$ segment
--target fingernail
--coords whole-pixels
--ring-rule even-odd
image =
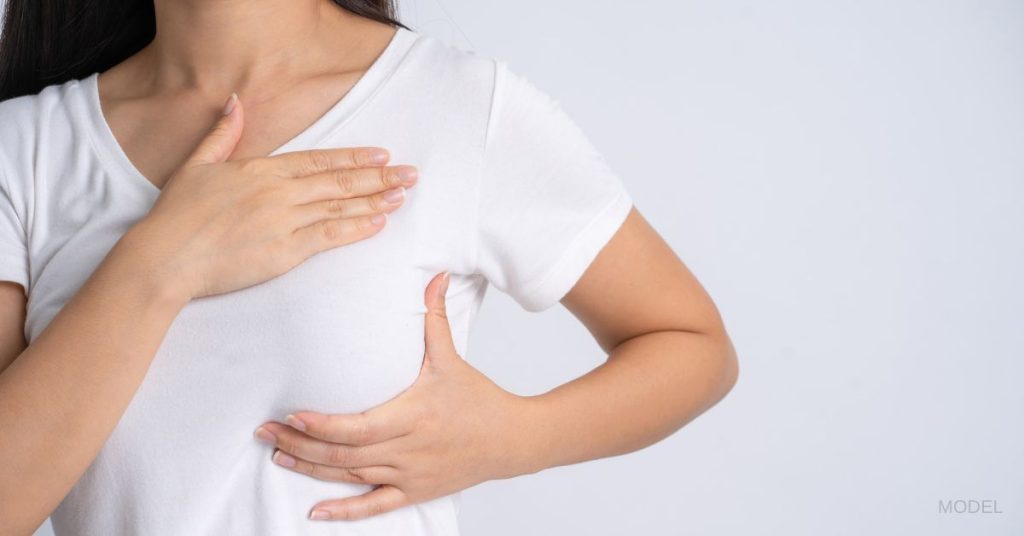
[[[279,450],[277,450],[272,457],[272,460],[279,465],[288,468],[293,468],[296,464],[296,459],[293,457]]]
[[[261,426],[255,430],[254,435],[259,441],[272,445],[276,445],[276,436],[268,430]]]
[[[233,91],[225,103],[223,111],[223,115],[229,115],[234,108],[237,100],[237,94]]]
[[[396,204],[400,202],[404,197],[404,193],[405,189],[400,186],[389,190],[383,196],[386,201],[391,204]]]
[[[325,510],[319,509],[315,509],[310,513],[309,518],[315,520],[326,520],[330,518],[330,514]]]
[[[417,169],[413,167],[408,167],[404,168],[400,168],[399,175],[402,180],[402,183],[406,186],[410,186],[416,183],[418,179],[419,174]]]
[[[373,215],[370,219],[371,223],[375,225],[380,225],[386,220],[386,216],[381,213]]]
[[[443,295],[447,292],[448,287],[450,278],[450,271],[445,271],[442,277],[442,281],[440,293]]]
[[[372,150],[370,154],[370,159],[372,163],[379,164],[383,164],[387,162],[389,157],[389,154],[386,150]]]
[[[297,430],[304,432],[306,431],[306,427],[305,423],[290,413],[285,419],[288,424]]]

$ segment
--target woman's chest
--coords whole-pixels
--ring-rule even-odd
[[[417,231],[408,219],[392,218],[389,226],[373,238],[316,255],[289,272],[255,287],[192,301],[175,319],[154,359],[150,372],[140,391],[139,404],[148,404],[147,395],[174,392],[227,405],[242,401],[251,406],[342,411],[355,410],[383,401],[413,382],[422,359],[423,337],[424,289],[437,268],[425,260],[416,244]]]
[[[435,127],[415,120],[402,129],[381,117],[367,114],[331,135],[320,147],[382,146],[390,150],[392,163],[416,165],[420,178],[380,232],[364,240],[319,253],[283,275],[247,289],[192,301],[181,311],[166,334],[146,376],[123,419],[121,431],[139,430],[139,439],[150,436],[146,422],[165,422],[170,429],[186,431],[197,425],[214,434],[223,434],[214,424],[236,423],[249,434],[256,423],[302,409],[341,412],[365,409],[389,399],[413,382],[422,364],[424,291],[432,276],[447,269],[453,274],[448,294],[449,314],[457,346],[464,346],[485,282],[473,274],[480,161],[459,129],[446,136],[425,136],[419,130]],[[92,154],[87,145],[77,144],[63,157],[48,158],[31,170],[37,187],[30,216],[31,284],[26,328],[30,341],[37,337],[87,279],[124,232],[146,215],[160,191],[115,172]]]
[[[448,294],[449,314],[457,346],[464,347],[473,315],[482,298],[485,281],[471,274],[475,214],[474,163],[439,144],[425,145],[384,135],[335,139],[334,146],[352,146],[369,137],[367,144],[389,146],[396,161],[413,163],[420,169],[420,180],[408,192],[404,206],[391,214],[383,230],[368,239],[317,254],[285,274],[258,285],[230,293],[193,300],[179,313],[162,341],[143,382],[123,418],[116,437],[135,447],[160,438],[146,423],[160,422],[168,430],[222,435],[226,424],[248,434],[257,423],[301,409],[339,412],[363,410],[391,398],[414,382],[422,362],[424,293],[430,278],[447,269],[453,274]],[[81,166],[75,188],[47,188],[37,200],[34,224],[33,280],[27,321],[30,341],[40,333],[89,276],[120,236],[146,213],[156,197],[98,169]]]
[[[416,165],[421,179],[407,191],[403,205],[389,216],[385,229],[368,239],[321,253],[277,279],[236,293],[196,301],[184,310],[179,324],[187,326],[191,317],[204,317],[209,311],[263,319],[274,313],[276,326],[289,326],[291,332],[315,330],[319,327],[315,321],[303,321],[295,313],[317,313],[322,321],[336,320],[335,327],[355,329],[352,322],[360,323],[364,337],[372,336],[373,318],[388,311],[401,314],[422,305],[393,298],[408,293],[410,283],[446,269],[461,273],[470,270],[474,254],[477,165],[449,141],[426,142],[391,131],[373,133],[364,128],[338,133],[325,146],[338,147],[368,145],[389,147],[393,162]],[[26,331],[30,341],[36,337],[89,277],[120,237],[146,214],[159,195],[159,189],[113,172],[79,146],[66,158],[53,158],[33,171],[36,178],[36,194],[29,211],[30,287]],[[316,331],[322,341],[334,331]],[[307,339],[292,340],[293,345],[303,345]]]

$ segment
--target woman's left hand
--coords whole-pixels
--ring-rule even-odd
[[[446,314],[445,297],[449,278],[446,272],[434,277],[425,290],[425,353],[417,381],[390,401],[356,414],[326,414],[302,411],[285,417],[286,424],[270,421],[257,428],[256,437],[277,447],[272,460],[282,467],[323,480],[379,485],[363,495],[321,502],[311,509],[310,519],[350,520],[364,518],[459,491],[482,482],[533,472],[524,461],[525,448],[521,444],[528,432],[522,427],[525,399],[504,390],[457,355]]]

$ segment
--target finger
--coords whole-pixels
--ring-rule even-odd
[[[325,414],[313,412],[297,412],[286,417],[285,422],[294,428],[312,437],[333,443],[360,446],[378,443],[406,435],[414,428],[414,412],[403,407],[396,397],[380,405],[361,413],[341,414]]]
[[[192,165],[214,163],[225,161],[233,151],[241,135],[243,128],[243,119],[242,106],[235,93],[231,93],[225,105],[226,114],[222,114],[186,160],[186,164]]]
[[[294,177],[318,174],[341,168],[342,169],[381,166],[387,163],[390,157],[386,149],[375,147],[347,147],[343,148],[315,149],[283,153],[263,158],[269,169],[276,172],[280,175]]]
[[[310,519],[321,520],[352,520],[365,518],[391,511],[408,504],[405,494],[397,487],[385,484],[378,487],[362,495],[338,500],[333,500],[319,503],[310,511]]]
[[[311,225],[321,220],[341,218],[351,218],[361,216],[366,216],[381,212],[390,213],[397,209],[405,201],[405,189],[401,186],[394,188],[378,194],[350,199],[332,199],[296,206],[293,210],[295,215],[294,226],[301,227]]]
[[[450,273],[446,271],[435,276],[428,285],[424,295],[427,308],[425,315],[425,361],[436,364],[440,360],[457,354],[453,342],[446,310],[446,294],[450,278]]]
[[[281,423],[273,422],[264,423],[260,428],[269,432],[274,436],[273,444],[279,449],[295,457],[316,463],[338,467],[359,467],[375,465],[390,465],[381,453],[380,445],[356,446],[333,443],[309,436]]]
[[[272,461],[282,467],[320,480],[338,482],[345,482],[359,484],[372,484],[376,485],[396,482],[399,475],[397,469],[391,466],[379,465],[360,467],[337,467],[314,463],[298,458],[278,449],[273,454]]]
[[[363,240],[377,233],[386,225],[387,217],[386,213],[378,213],[368,216],[360,216],[351,218],[326,219],[294,230],[292,237],[292,247],[296,248],[303,259],[325,250]]]
[[[302,177],[295,177],[293,201],[298,204],[333,199],[348,199],[378,193],[399,186],[410,187],[417,181],[418,171],[414,166],[404,165],[400,166],[347,169],[337,169]]]

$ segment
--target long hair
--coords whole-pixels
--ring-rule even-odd
[[[96,71],[102,72],[133,55],[152,41],[156,31],[154,0],[6,0],[0,44],[0,100],[38,92],[46,86],[84,77]],[[331,0],[337,5],[355,14],[395,26],[409,29],[397,20],[394,0]]]

